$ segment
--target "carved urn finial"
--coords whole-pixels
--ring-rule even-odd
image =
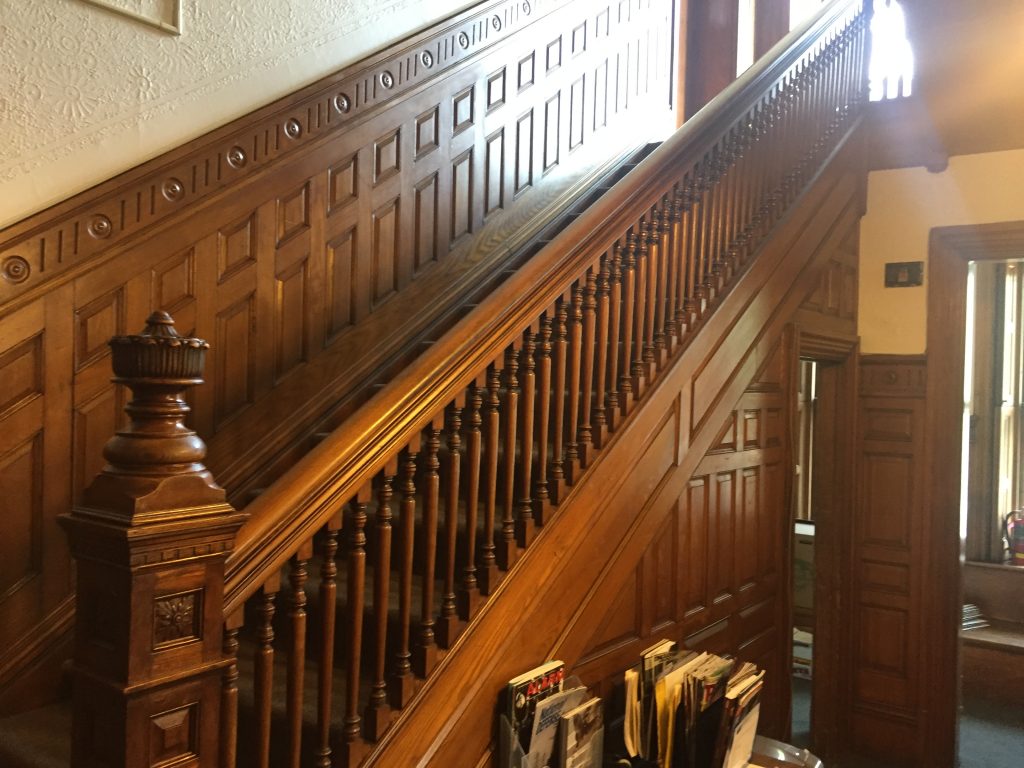
[[[186,390],[201,383],[208,342],[201,339],[179,336],[169,313],[158,311],[151,314],[142,333],[115,337],[110,340],[114,380],[129,387],[134,395],[125,408],[131,423],[111,438],[103,450],[108,464],[85,492],[84,505],[138,522],[149,513],[224,503],[224,494],[202,463],[207,448],[201,438],[183,422],[190,409],[183,398]]]

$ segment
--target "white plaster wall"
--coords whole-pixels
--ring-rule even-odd
[[[876,354],[920,354],[926,351],[926,297],[928,274],[927,266],[929,234],[933,227],[1024,220],[1024,150],[1007,151],[951,157],[947,170],[937,174],[918,168],[878,171],[868,175],[867,215],[861,221],[859,307],[859,328],[862,352]],[[925,286],[912,288],[884,288],[884,263],[925,261]]]
[[[0,227],[8,225],[315,80],[429,24],[473,4],[472,0],[181,0],[184,35],[176,36],[78,0],[0,0]],[[107,0],[111,4],[169,19],[173,0]]]

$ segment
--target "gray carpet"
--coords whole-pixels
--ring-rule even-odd
[[[974,698],[965,698],[960,715],[960,768],[1021,768],[1024,764],[1024,702],[1014,707]],[[809,680],[793,677],[793,699],[792,742],[795,746],[810,747],[810,719],[811,685]],[[889,768],[884,762],[857,759],[851,762],[843,761],[843,768]]]

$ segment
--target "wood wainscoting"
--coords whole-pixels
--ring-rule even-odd
[[[859,137],[854,135],[725,295],[713,316],[644,398],[642,408],[615,435],[499,588],[498,599],[489,601],[420,693],[419,705],[402,716],[370,756],[383,765],[413,754],[427,764],[490,765],[493,706],[503,682],[544,659],[560,658],[596,692],[610,696],[625,669],[652,638],[667,637],[742,654],[767,666],[774,681],[764,712],[766,731],[785,736],[789,714],[788,669],[791,649],[789,535],[790,383],[796,358],[795,334],[786,330],[856,226],[864,208]]]
[[[581,0],[489,0],[59,205],[0,231],[0,378],[5,382],[0,414],[0,514],[6,533],[0,545],[0,645],[17,648],[72,591],[72,575],[65,537],[56,524],[103,465],[102,446],[121,421],[124,395],[109,382],[109,337],[138,330],[153,309],[172,312],[182,332],[212,341],[206,386],[192,400],[191,424],[210,446],[207,463],[235,500],[268,482],[308,447],[310,437],[345,417],[345,394],[389,375],[389,360],[414,353],[417,334],[460,313],[473,292],[499,279],[513,251],[536,233],[545,211],[557,210],[638,142],[648,106],[671,123],[673,3],[669,0],[595,4]]]

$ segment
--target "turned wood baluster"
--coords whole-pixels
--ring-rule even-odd
[[[722,207],[720,178],[721,140],[715,146],[707,160],[708,180],[708,235],[706,239],[708,253],[705,277],[705,291],[709,301],[716,299],[720,293],[722,280],[721,253]]]
[[[649,211],[640,222],[635,249],[635,289],[633,331],[634,346],[631,367],[633,396],[638,399],[642,396],[651,377],[650,365],[645,359],[647,320],[647,306],[650,224],[648,220]]]
[[[275,612],[275,600],[279,587],[279,578],[276,574],[264,584],[257,603],[257,620],[256,639],[257,645],[254,656],[254,698],[256,717],[256,765],[260,768],[270,768],[271,719],[273,698],[273,673],[274,649],[273,645],[275,637],[272,623]]]
[[[535,533],[535,526],[533,512],[533,503],[531,498],[533,453],[535,439],[534,426],[536,391],[535,361],[534,357],[535,349],[534,335],[528,327],[523,334],[523,344],[521,352],[521,374],[520,379],[522,400],[519,410],[520,423],[518,430],[520,438],[519,487],[516,509],[516,534],[519,546],[526,548],[531,544]]]
[[[695,315],[698,319],[703,316],[707,299],[704,279],[707,261],[706,232],[705,224],[707,207],[705,198],[707,177],[706,160],[702,158],[695,170],[694,183],[692,188],[691,221],[692,229],[691,233],[693,272],[692,294]]]
[[[695,294],[695,284],[696,258],[694,250],[693,227],[693,207],[694,201],[693,172],[685,175],[681,187],[679,206],[681,240],[680,244],[679,303],[677,310],[677,321],[681,336],[694,328],[698,309]]]
[[[552,501],[557,505],[563,500],[566,492],[565,479],[564,432],[566,395],[565,391],[567,376],[567,320],[568,314],[564,299],[560,298],[556,301],[555,318],[553,329],[554,341],[552,346],[554,371],[552,395],[554,410],[551,428],[552,440],[552,456],[549,491]]]
[[[759,164],[760,145],[759,141],[760,131],[760,119],[761,107],[759,103],[748,113],[746,130],[747,144],[745,162],[742,174],[741,218],[743,225],[742,234],[743,260],[747,260],[753,253],[755,217],[756,212],[757,176]]]
[[[466,525],[463,551],[466,555],[458,595],[458,616],[464,621],[470,621],[475,614],[479,603],[479,592],[475,560],[477,548],[478,516],[478,507],[481,482],[482,424],[481,410],[485,391],[479,384],[479,378],[470,386],[468,397],[468,412],[466,446]]]
[[[764,104],[760,115],[759,148],[757,170],[754,177],[756,181],[756,193],[754,199],[753,232],[755,249],[760,243],[768,206],[769,184],[769,176],[770,142],[773,118],[773,109],[771,97]]]
[[[414,668],[417,675],[423,679],[431,673],[437,661],[437,647],[435,639],[433,605],[440,481],[438,471],[440,467],[438,456],[441,430],[432,422],[426,429],[425,452],[423,466],[423,517],[421,529],[421,582],[422,586],[419,629],[414,658]]]
[[[595,364],[595,348],[596,302],[597,278],[593,266],[587,271],[581,299],[582,325],[581,399],[581,407],[580,422],[577,434],[577,450],[581,467],[587,467],[591,463],[594,444],[592,423],[594,374]]]
[[[346,670],[346,712],[343,722],[343,742],[340,747],[342,765],[348,767],[356,765],[361,756],[361,727],[362,721],[359,711],[362,634],[365,603],[366,535],[367,509],[371,491],[368,485],[349,504],[347,544],[348,549],[347,598],[346,611],[348,656]]]
[[[340,513],[332,518],[325,527],[322,548],[322,561],[320,573],[319,606],[321,621],[318,692],[316,767],[328,768],[332,765],[331,726],[337,595],[337,567],[336,560],[339,532],[342,522]]]
[[[669,194],[663,200],[661,211],[659,252],[660,257],[658,306],[656,316],[655,345],[659,360],[659,366],[664,364],[664,360],[674,345],[674,316],[676,280],[675,275],[676,263],[674,251],[674,232],[672,220],[673,194]]]
[[[610,302],[609,287],[610,273],[609,268],[610,252],[606,252],[601,256],[596,283],[595,294],[596,328],[596,351],[594,383],[593,412],[591,420],[593,445],[599,449],[604,446],[608,435],[608,421],[606,410],[607,367],[609,356],[609,325]]]
[[[623,316],[622,299],[622,273],[623,247],[617,243],[613,247],[609,270],[608,355],[607,393],[605,400],[606,420],[610,430],[614,431],[620,422],[619,365],[619,353],[621,322]]]
[[[619,393],[619,406],[623,416],[631,412],[633,403],[632,356],[635,325],[634,305],[636,262],[636,233],[631,229],[626,237],[626,245],[622,255],[622,310],[620,371],[618,387]]]
[[[288,745],[288,765],[292,768],[299,768],[301,761],[301,748],[306,640],[306,602],[305,585],[308,576],[307,563],[311,556],[312,541],[304,544],[300,550],[290,561],[289,621],[291,626],[291,642],[287,670],[286,705],[289,734]]]
[[[569,313],[569,357],[567,365],[568,377],[568,385],[566,397],[567,409],[566,441],[564,467],[567,483],[574,484],[579,479],[580,467],[580,459],[578,439],[581,372],[582,360],[582,288],[578,283],[572,287],[572,301]]]
[[[440,648],[451,648],[459,634],[459,624],[455,581],[461,459],[462,396],[449,406],[447,412],[447,448],[444,477],[444,501],[445,507],[443,564],[444,568],[441,603],[437,627],[437,640]]]
[[[738,218],[738,193],[739,181],[738,177],[740,154],[740,135],[735,125],[729,135],[728,151],[726,161],[725,175],[723,181],[725,188],[725,221],[724,250],[727,278],[731,278],[739,268],[738,249],[738,235],[739,231]]]
[[[380,740],[390,721],[390,709],[388,705],[386,668],[392,537],[392,518],[391,501],[393,494],[392,486],[397,466],[395,462],[391,462],[385,468],[379,480],[375,521],[376,555],[374,559],[373,609],[374,617],[373,680],[365,712],[366,736],[370,741]]]
[[[536,420],[537,450],[536,469],[534,473],[533,504],[534,521],[542,527],[549,520],[551,508],[548,486],[548,468],[551,398],[551,359],[553,327],[552,310],[548,310],[541,319],[537,345],[537,407]]]
[[[482,593],[489,596],[497,586],[498,574],[495,540],[498,535],[495,528],[498,492],[500,433],[500,372],[496,362],[487,369],[484,421],[485,430],[484,489],[484,517],[483,532],[478,560],[478,576]]]
[[[507,571],[513,566],[518,556],[516,540],[515,494],[516,443],[519,401],[518,366],[518,355],[515,347],[511,346],[505,352],[505,377],[504,422],[502,453],[503,458],[502,509],[502,528],[498,551],[498,561],[501,567]]]
[[[225,624],[223,639],[223,652],[225,659],[230,660],[229,665],[225,667],[222,676],[222,685],[220,723],[220,768],[235,768],[237,760],[238,690],[239,672],[237,662],[237,655],[239,647],[238,635],[242,621],[241,612]]]
[[[761,137],[756,178],[757,182],[755,201],[756,207],[753,232],[755,239],[755,249],[760,243],[763,235],[767,230],[768,213],[770,209],[771,179],[771,155],[770,146],[773,133],[775,106],[774,92],[767,97],[761,116]]]
[[[399,631],[391,687],[391,703],[393,708],[402,709],[407,705],[413,695],[414,687],[410,641],[412,618],[412,590],[415,536],[417,456],[420,448],[419,435],[409,444],[401,461],[401,487],[402,497],[400,508],[398,597],[399,598],[398,621]]]
[[[684,238],[683,192],[685,180],[675,185],[671,201],[671,236],[670,259],[672,266],[672,296],[670,304],[671,311],[668,316],[673,343],[679,343],[687,330],[687,321],[685,305],[686,289],[686,244]]]
[[[750,156],[752,148],[752,134],[751,123],[752,117],[749,113],[742,119],[739,136],[738,154],[735,172],[735,195],[734,199],[735,213],[735,224],[734,237],[735,257],[738,264],[743,264],[748,258],[748,236],[747,201],[751,173]]]
[[[648,384],[653,380],[655,369],[659,359],[655,344],[655,340],[658,304],[659,278],[661,271],[660,229],[661,213],[656,207],[647,212],[646,253],[647,272],[644,323],[644,339],[642,355],[644,374]]]

